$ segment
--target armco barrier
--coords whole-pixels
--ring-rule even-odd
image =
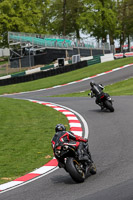
[[[26,75],[31,74],[42,71],[47,70],[51,68],[54,68],[54,65],[47,65],[47,66],[35,68],[36,69],[31,69],[26,71],[20,72],[13,74],[0,77],[0,80],[9,78],[14,77],[18,77]]]
[[[89,56],[87,57],[81,57],[81,61],[88,60],[94,59],[93,58],[93,56]]]
[[[17,77],[26,75],[26,74],[25,70],[24,72],[20,72],[15,74],[12,74],[11,77]]]
[[[111,54],[106,54],[103,56],[101,56],[101,63],[114,60],[114,56],[113,53],[109,53]]]
[[[124,55],[124,57],[132,57],[133,56],[133,52],[126,52]]]
[[[52,68],[54,68],[54,65],[46,65],[48,66],[41,67],[40,70],[44,70]]]
[[[88,67],[90,65],[97,64],[101,62],[100,57],[101,56],[94,56],[93,59],[91,59],[87,61]]]
[[[6,79],[1,79],[0,82],[0,86],[8,85],[10,84],[14,84],[18,83],[31,81],[51,76],[56,75],[67,72],[78,69],[82,68],[87,66],[87,61],[81,61],[83,62],[79,62],[74,64],[68,65],[61,67],[56,68],[52,68],[48,70],[44,71],[40,71],[32,74],[28,74],[23,76],[16,77],[16,76]]]
[[[110,57],[110,54],[108,54],[104,56],[102,54],[98,56],[93,56],[93,59],[86,60],[86,59],[80,62],[73,64],[63,66],[55,68],[54,69],[54,65],[50,65],[39,68],[34,69],[30,70],[28,70],[24,72],[8,76],[8,77],[6,76],[8,79],[7,81],[4,77],[0,77],[0,86],[8,85],[10,84],[14,84],[18,83],[31,81],[51,76],[56,75],[67,72],[82,68],[91,65],[96,64],[101,62],[101,58],[104,57],[106,58],[106,61],[112,60],[112,57]],[[11,79],[10,77],[11,76]]]
[[[114,54],[114,59],[117,59],[125,57],[124,56],[124,54],[122,53],[116,53],[118,54]]]
[[[124,58],[129,57],[133,57],[133,52],[128,52],[124,53],[120,53],[114,54],[114,59]]]

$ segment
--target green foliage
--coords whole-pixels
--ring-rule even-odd
[[[129,36],[133,36],[133,17],[132,19],[133,11],[133,4],[132,0],[94,0],[37,0],[32,0],[28,1],[24,0],[1,0],[0,3],[0,46],[8,46],[7,35],[8,31],[19,32],[24,32],[49,34],[68,35],[73,35],[80,39],[80,30],[93,36],[99,41],[100,39],[105,38],[105,42],[108,34],[110,38],[110,43],[113,44],[115,38],[120,38],[122,44]]]
[[[120,38],[120,43],[122,46],[128,37],[133,35],[133,17],[132,19],[133,11],[133,1],[131,0],[121,0],[123,1],[118,1],[117,6],[117,11],[118,21],[118,25],[120,32],[119,36]]]
[[[49,32],[60,35],[69,35],[69,33],[75,33],[76,31],[76,36],[79,37],[79,33],[80,27],[78,23],[77,23],[79,16],[80,18],[80,13],[82,12],[83,6],[81,2],[83,1],[79,0],[73,0],[69,1],[65,0],[56,0],[50,2],[49,11],[50,20],[51,22],[48,27],[49,31]]]
[[[116,14],[115,5],[117,4],[111,0],[93,0],[95,1],[89,0],[84,0],[84,4],[85,6],[84,11],[81,15],[81,19],[80,17],[79,23],[82,23],[82,29],[88,32],[88,33],[92,33],[90,34],[98,39],[97,40],[104,38],[106,39],[106,38],[109,33],[114,40],[116,32],[116,24],[117,26],[116,19],[117,21]]]
[[[1,20],[0,27],[0,33],[2,41],[2,42],[0,45],[1,46],[6,46],[7,44],[7,35],[8,31],[19,32],[36,32],[40,19],[42,15],[40,10],[41,6],[41,5],[38,4],[38,1],[34,0],[29,1],[23,0],[13,0],[11,1],[7,0],[3,0],[0,4],[0,22]]]

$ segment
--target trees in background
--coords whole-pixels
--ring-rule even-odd
[[[120,44],[123,45],[126,39],[130,40],[131,36],[133,36],[133,0],[29,0],[31,1],[23,0],[0,0],[0,46],[7,45],[7,35],[8,31],[19,32],[25,32],[42,34],[54,34],[67,36],[68,35],[75,35],[75,37],[80,38],[80,31],[91,35],[95,37],[98,41],[102,40],[105,43],[109,35],[110,42],[113,46],[115,39],[120,39]]]
[[[40,20],[42,17],[42,11],[41,13],[42,6],[45,7],[41,0],[29,0],[31,1],[23,0],[11,0],[13,1],[7,0],[1,0],[0,3],[0,45],[2,46],[6,46],[8,42],[7,39],[8,31],[19,32],[28,32],[33,33],[39,31],[40,29],[41,23],[40,25]]]
[[[79,23],[78,25],[78,20],[80,16],[80,13],[82,13],[83,7],[82,1],[80,0],[51,0],[50,4],[49,5],[49,19],[48,32],[52,33],[53,34],[63,35],[65,36],[71,34],[76,34],[76,38],[80,38],[80,34],[79,33],[81,28]]]
[[[133,13],[133,1],[131,0],[117,0],[117,6],[118,10],[117,8],[118,23],[119,33],[120,45],[122,49],[122,45],[123,46],[125,41],[126,41],[127,38],[128,40],[128,46],[130,49],[130,37],[133,36],[133,17],[132,19]]]
[[[116,39],[117,35],[117,21],[116,6],[116,2],[111,0],[84,0],[84,6],[85,4],[84,11],[81,15],[81,17],[79,21],[79,23],[82,23],[82,30],[86,32],[91,34],[92,36],[96,37],[96,38],[98,42],[101,38],[106,43],[107,37],[108,34],[110,38],[110,43],[112,44],[114,43],[114,39]]]

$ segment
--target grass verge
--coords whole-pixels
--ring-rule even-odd
[[[0,98],[0,130],[0,184],[13,180],[27,173],[32,171],[36,168],[40,167],[52,159],[53,155],[51,144],[51,140],[54,134],[54,129],[56,124],[61,123],[65,124],[69,130],[68,120],[64,115],[49,107],[42,105],[23,100],[18,100],[6,98]]]
[[[0,94],[11,93],[29,91],[36,90],[51,87],[57,85],[68,83],[73,81],[78,80],[104,72],[127,64],[133,63],[133,57],[128,57],[130,58],[126,58],[108,62],[104,63],[97,64],[86,67],[73,71],[58,75],[41,79],[24,83],[16,84],[5,86],[1,86],[0,89]]]

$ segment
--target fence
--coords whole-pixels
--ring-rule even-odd
[[[84,39],[79,40],[76,38],[73,39],[73,38],[63,36],[59,36],[47,35],[41,34],[23,33],[12,32],[8,32],[8,40],[9,44],[12,42],[16,42],[28,44],[29,42],[32,46],[36,46],[46,48],[60,48],[65,49],[82,48],[92,49],[96,48],[101,49],[110,50],[110,47],[108,43],[100,44],[99,44],[95,42],[95,44],[93,43],[85,42]]]

